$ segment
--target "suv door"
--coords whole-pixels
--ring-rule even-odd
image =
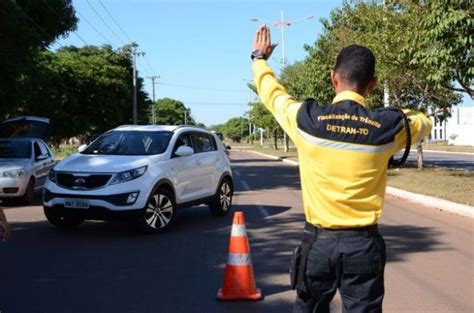
[[[204,174],[203,170],[199,165],[199,156],[194,153],[193,155],[182,157],[176,155],[175,152],[180,146],[185,145],[195,149],[193,143],[191,133],[182,133],[177,139],[173,147],[170,163],[170,171],[175,180],[176,198],[177,203],[182,203],[196,200],[202,197],[202,188],[199,183],[200,176]]]
[[[217,166],[219,159],[217,144],[213,136],[207,133],[201,132],[193,132],[192,136],[195,152],[200,169],[201,174],[198,182],[201,187],[202,195],[204,197],[213,195],[216,191],[218,178],[216,178],[217,174]]]

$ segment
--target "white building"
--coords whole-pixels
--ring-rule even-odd
[[[437,140],[448,141],[449,144],[474,146],[474,106],[467,106],[465,107],[453,107],[451,111],[451,117],[442,123],[437,122],[432,116],[433,129],[430,135],[430,140],[437,141]]]

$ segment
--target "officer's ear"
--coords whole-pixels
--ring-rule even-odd
[[[335,71],[333,70],[332,69],[330,73],[331,79],[331,81],[334,88],[336,89],[339,83],[339,78],[337,76]]]
[[[377,86],[378,82],[378,80],[376,76],[374,76],[369,83],[367,87],[368,92],[370,92]]]

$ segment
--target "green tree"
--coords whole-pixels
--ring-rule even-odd
[[[65,35],[76,28],[77,20],[71,0],[44,0],[40,1],[18,0],[2,0],[0,4],[0,74],[0,119],[6,118],[11,108],[17,106],[20,96],[25,92],[19,86],[18,81],[22,75],[31,75],[35,65],[35,59],[40,51],[45,49],[58,38]]]
[[[157,124],[162,125],[180,125],[185,124],[186,120],[188,125],[195,125],[196,123],[191,114],[191,110],[185,106],[182,102],[174,99],[168,98],[164,98],[156,101],[155,108],[157,116]]]
[[[278,139],[283,137],[283,131],[278,123],[271,113],[265,107],[262,103],[258,102],[249,103],[250,109],[248,113],[249,117],[249,121],[257,126],[257,127],[265,129],[266,132],[272,140],[272,145],[274,149],[278,149]]]
[[[437,0],[420,2],[404,1],[397,6],[409,11],[419,12],[419,21],[420,29],[410,37],[410,43],[416,45],[420,43],[427,48],[415,51],[410,64],[431,68],[432,70],[427,76],[428,80],[449,89],[468,93],[473,99],[474,95],[473,90],[474,67],[472,56],[472,49],[474,41],[474,13],[472,1]],[[450,82],[456,81],[462,88],[454,88]]]
[[[222,127],[221,130],[225,138],[229,138],[233,141],[235,142],[239,142],[245,137],[249,135],[248,128],[248,119],[247,119],[243,117],[237,117],[229,119]]]
[[[115,51],[109,46],[100,47],[87,46],[82,48],[72,47],[66,47],[55,52],[43,51],[34,59],[35,65],[30,75],[22,75],[18,81],[18,86],[24,91],[19,98],[18,106],[9,109],[9,114],[27,114],[45,116],[52,120],[54,138],[56,143],[65,138],[101,133],[120,124],[132,124],[132,67],[131,58],[126,47]],[[143,79],[137,79],[139,121],[143,123],[148,105],[147,95],[143,90]]]

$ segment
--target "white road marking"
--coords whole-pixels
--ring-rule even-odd
[[[255,203],[257,209],[262,216],[264,220],[264,221],[269,222],[273,222],[273,221],[270,216],[270,214],[266,211],[264,207],[257,202],[256,205]],[[241,183],[245,190],[250,191],[250,187],[246,181],[242,180],[241,179]]]

